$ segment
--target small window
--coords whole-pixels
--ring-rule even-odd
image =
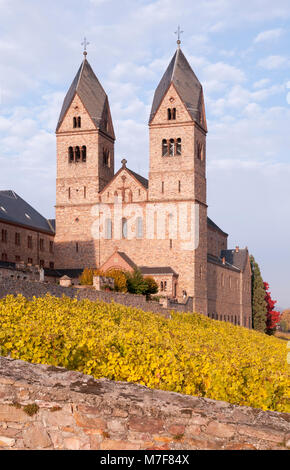
[[[69,186],[68,191],[68,199],[72,198],[71,197],[71,189]]]
[[[73,128],[76,128],[77,126],[77,119],[75,116],[73,119]]]
[[[77,241],[75,246],[76,250],[77,254],[79,251],[79,245]]]
[[[142,217],[138,217],[136,221],[137,229],[137,238],[141,239],[142,237],[143,239],[143,221]]]
[[[29,249],[32,249],[33,247],[32,240],[32,236],[28,236],[27,241],[27,245]]]
[[[86,162],[86,154],[87,156],[86,146],[82,146],[82,161],[85,162]]]
[[[84,186],[84,198],[86,198],[86,186]]]
[[[168,290],[167,289],[167,281],[164,281],[164,291]]]
[[[80,153],[80,149],[78,145],[75,149],[75,161],[78,162],[80,161],[80,156],[81,158]]]
[[[20,233],[15,233],[15,245],[20,246],[21,242],[20,237]]]
[[[112,220],[110,219],[106,219],[105,228],[106,232],[105,235],[106,239],[112,239]]]
[[[176,142],[176,155],[181,155],[181,138],[178,138]]]
[[[164,193],[164,182],[162,182],[161,188],[161,192]]]
[[[33,259],[32,258],[28,258],[28,264],[32,264],[31,265],[33,264]]]
[[[172,111],[172,120],[176,120],[176,108],[173,108]]]
[[[54,269],[54,262],[50,262],[49,264],[49,268],[52,269]]]
[[[103,166],[105,167],[109,167],[110,154],[109,150],[105,149],[103,149]]]
[[[53,241],[50,241],[49,244],[49,252],[52,253],[53,253],[53,249],[54,245]]]
[[[126,218],[122,218],[122,238],[127,238],[128,233],[127,228],[128,228],[127,225],[127,220]]]
[[[1,235],[1,240],[3,243],[7,243],[7,230],[3,229],[2,228]]]
[[[178,191],[180,194],[181,190],[181,181],[178,181]]]
[[[171,110],[169,107],[167,110],[167,119],[170,120],[171,120],[172,117]]]
[[[44,268],[45,264],[45,261],[41,259],[39,263],[40,267]]]
[[[78,128],[81,128],[81,117],[78,117],[77,120]]]
[[[74,152],[73,147],[69,147],[69,163],[72,163],[74,160]]]
[[[160,286],[160,290],[163,291],[164,289],[163,281],[161,281]]]
[[[166,139],[163,139],[162,142],[162,156],[167,156],[168,154],[168,144]]]
[[[15,261],[18,262],[20,262],[20,256],[18,255],[15,256]]]
[[[40,251],[44,251],[44,239],[40,238],[39,243],[39,245]]]

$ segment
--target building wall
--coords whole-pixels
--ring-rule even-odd
[[[215,229],[210,226],[208,226],[207,242],[208,252],[210,254],[217,257],[220,257],[221,251],[222,250],[226,250],[227,248],[227,235]]]
[[[247,269],[244,273],[233,270],[223,266],[208,262],[208,315],[218,320],[227,321],[251,328],[251,272]]]
[[[54,244],[53,247],[53,253],[50,252],[50,242],[54,243],[54,235],[38,232],[30,229],[4,223],[0,221],[0,259],[9,261],[10,262],[22,261],[27,264],[27,262],[38,266],[43,259],[45,267],[50,267],[50,263],[54,263]],[[7,242],[2,241],[2,230],[7,231]],[[16,245],[15,240],[15,234],[20,233],[20,245]],[[28,237],[32,237],[32,248],[28,248]],[[44,250],[40,250],[40,241],[42,238],[44,242]],[[3,256],[5,254],[7,255],[7,259]],[[32,258],[32,262],[28,260]]]

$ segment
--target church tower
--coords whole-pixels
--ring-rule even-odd
[[[89,266],[95,266],[94,257],[91,247],[94,243],[90,241],[89,216],[92,206],[98,202],[98,194],[114,176],[114,147],[115,137],[108,98],[104,90],[86,58],[87,53],[84,51],[84,59],[74,79],[64,100],[56,130],[57,146],[56,214],[56,267],[68,268],[82,266],[84,262]]]
[[[197,248],[187,253],[182,253],[182,245],[176,241],[176,248],[173,256],[180,258],[180,266],[184,262],[188,268],[188,272],[183,274],[183,278],[188,280],[185,284],[187,293],[194,297],[196,311],[207,313],[207,214],[206,191],[206,141],[207,127],[202,86],[189,64],[180,47],[180,41],[178,41],[178,47],[155,92],[149,121],[150,143],[149,200],[158,203],[180,203],[181,201],[198,205],[198,220],[194,222],[198,225],[199,235],[199,243]]]

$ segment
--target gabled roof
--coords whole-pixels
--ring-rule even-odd
[[[225,262],[224,264],[222,258],[218,257],[215,256],[208,253],[207,256],[207,261],[210,263],[219,265],[221,267],[229,269],[236,272],[240,272],[241,270],[240,268],[225,260]],[[223,254],[222,256],[224,256]]]
[[[228,236],[228,234],[221,229],[208,217],[207,218],[207,223],[208,227],[210,227],[218,231],[224,235]]]
[[[54,231],[52,227],[46,219],[25,201],[12,190],[2,190],[0,193],[0,220],[4,222],[17,224],[18,225],[48,233],[54,236]]]
[[[203,111],[203,93],[202,86],[192,69],[180,48],[178,48],[173,57],[158,86],[155,92],[150,116],[149,123],[152,121],[161,103],[164,96],[172,83],[175,87],[193,120],[202,126],[201,119]],[[206,125],[204,126],[206,131]]]
[[[150,275],[148,274],[155,275],[160,275],[158,274],[167,275],[171,275],[178,276],[178,275],[172,268],[167,266],[168,267],[160,266],[154,267],[140,266],[139,268],[142,274],[145,275]]]
[[[77,93],[96,127],[107,133],[107,122],[109,118],[109,105],[108,98],[104,90],[89,63],[85,57],[74,79],[64,100],[56,130],[58,131],[62,123],[66,113],[70,106],[76,94]]]
[[[148,179],[147,179],[144,177],[133,171],[128,168],[127,169],[128,171],[147,189],[148,189],[148,185],[149,185]]]
[[[247,248],[243,249],[238,248],[236,251],[236,249],[228,250],[222,250],[221,253],[221,257],[225,257],[226,261],[232,265],[238,268],[242,271],[245,269],[248,258],[248,250]]]

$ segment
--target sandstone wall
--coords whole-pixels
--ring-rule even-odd
[[[8,295],[14,295],[21,294],[28,298],[45,296],[48,293],[54,296],[59,297],[66,296],[72,298],[76,297],[80,300],[87,299],[94,301],[100,300],[109,303],[113,301],[120,304],[136,308],[139,308],[145,311],[150,311],[154,313],[158,313],[168,317],[172,309],[182,312],[193,312],[193,307],[192,298],[188,298],[186,303],[182,304],[173,303],[169,302],[171,307],[167,309],[162,308],[158,302],[154,301],[149,301],[147,302],[145,297],[141,295],[136,295],[113,292],[97,291],[93,288],[85,288],[61,287],[61,286],[49,283],[43,283],[27,280],[16,280],[5,278],[0,281],[0,299]]]
[[[143,386],[120,382],[115,382],[104,379],[96,380],[80,373],[50,366],[28,364],[22,361],[0,357],[0,449],[64,449],[81,450],[98,449],[105,450],[174,449],[178,450],[201,449],[285,449],[290,447],[290,414],[263,411],[256,409],[231,405],[227,403],[170,392],[149,389]]]

